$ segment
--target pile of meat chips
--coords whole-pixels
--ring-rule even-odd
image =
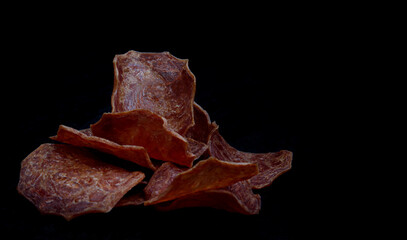
[[[207,112],[194,101],[196,79],[188,67],[188,60],[179,59],[167,52],[159,53],[145,53],[130,51],[114,57],[114,86],[111,98],[112,112],[104,113],[100,120],[87,129],[77,130],[67,126],[60,125],[56,136],[50,138],[61,143],[46,143],[41,145],[22,161],[18,192],[34,204],[42,214],[62,215],[67,220],[89,213],[109,212],[114,207],[137,205],[153,206],[162,211],[188,207],[210,207],[248,215],[260,213],[261,201],[259,194],[254,194],[252,189],[260,189],[270,185],[274,179],[291,168],[292,152],[284,150],[270,153],[254,153],[242,152],[230,146],[220,134],[216,123],[211,121]],[[117,161],[123,159],[143,167],[141,171],[131,171],[102,159],[107,154],[98,154],[98,151],[112,155]]]

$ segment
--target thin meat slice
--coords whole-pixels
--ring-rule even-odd
[[[145,200],[145,194],[143,190],[148,183],[148,182],[144,180],[144,181],[141,182],[135,187],[131,190],[117,203],[115,207],[130,206],[137,206],[144,205]]]
[[[286,150],[282,150],[278,152],[270,153],[249,153],[240,151],[230,146],[220,134],[217,129],[211,136],[209,143],[209,147],[210,155],[215,157],[221,160],[229,162],[236,162],[257,163],[259,168],[259,174],[248,180],[253,189],[260,189],[270,185],[276,178],[291,168],[292,156],[292,152]]]
[[[101,161],[98,156],[87,149],[63,144],[42,144],[22,161],[21,165],[20,180],[18,184],[18,192],[29,200],[38,208],[41,213],[46,214],[60,215],[69,220],[80,215],[88,213],[105,212],[109,212],[126,193],[137,184],[142,181],[145,176],[141,171],[131,172],[126,170]]]
[[[185,136],[193,139],[207,144],[210,138],[211,133],[217,128],[217,125],[211,122],[209,115],[204,109],[195,102],[194,103],[194,125],[188,129],[185,135]]]
[[[137,109],[132,111],[117,113],[105,113],[99,121],[91,126],[92,131],[95,136],[101,137],[122,145],[134,145],[144,147],[152,158],[160,160],[173,162],[184,166],[191,167],[194,160],[198,158],[206,150],[207,145],[199,142],[187,139],[172,130],[168,127],[166,119],[148,110]]]
[[[248,215],[258,214],[261,207],[261,199],[259,194],[254,194],[248,181],[241,181],[224,188],[204,191],[192,194],[167,202],[156,205],[156,209],[163,211],[175,210],[180,208],[199,207],[208,207],[225,210],[231,212],[235,212]]]
[[[209,140],[214,132],[219,127],[215,122],[211,122],[209,115],[204,109],[195,102],[194,105],[194,125],[190,128],[187,131],[185,135],[188,139],[192,139],[195,141],[203,143],[207,145],[208,145]],[[209,151],[209,147],[202,153],[202,157],[206,158],[210,157]]]
[[[151,161],[147,152],[144,148],[140,146],[130,145],[122,145],[118,144],[106,139],[95,136],[93,136],[91,130],[87,129],[79,131],[75,129],[62,125],[60,125],[56,136],[50,137],[51,139],[76,146],[92,148],[118,157],[135,163],[141,166],[155,170],[156,168]]]
[[[189,169],[183,169],[171,163],[165,163],[154,173],[145,189],[144,189],[146,200],[145,205],[151,205],[171,200],[194,193],[207,190],[223,188],[235,183],[249,178],[258,174],[257,164],[247,163],[234,163],[221,161],[212,157],[211,158],[198,162],[195,166]]]
[[[193,115],[193,104],[195,93],[195,88],[196,82],[195,77],[189,69],[188,64],[188,60],[182,60],[175,57],[168,52],[156,53],[144,53],[133,51],[128,52],[114,57],[114,86],[111,100],[113,113],[129,111],[137,109],[145,109],[157,114],[167,119],[169,128],[182,135],[183,135],[188,128],[194,124]]]
[[[197,141],[191,138],[186,138],[186,139],[188,143],[188,149],[187,151],[191,153],[195,156],[195,160],[196,159],[203,155],[208,149],[208,145],[204,143]]]
[[[132,206],[136,206],[143,205],[145,201],[145,195],[143,191],[140,191],[140,192],[133,194],[129,196],[125,196],[117,203],[115,207]]]

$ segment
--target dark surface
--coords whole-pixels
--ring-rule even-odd
[[[341,47],[335,44],[330,35],[321,34],[321,28],[307,28],[299,26],[295,31],[280,31],[273,33],[250,30],[250,41],[240,37],[249,33],[238,30],[218,35],[204,28],[192,35],[156,36],[146,39],[139,35],[121,35],[115,39],[111,38],[111,33],[106,30],[89,38],[83,37],[82,32],[60,30],[52,34],[48,32],[51,28],[33,30],[36,36],[22,46],[6,50],[10,56],[6,71],[12,75],[9,81],[3,81],[3,114],[5,121],[4,149],[6,154],[2,156],[2,195],[0,209],[0,227],[3,234],[11,233],[15,236],[25,236],[31,239],[168,239],[189,238],[193,234],[203,237],[250,237],[254,239],[292,239],[323,236],[324,230],[333,223],[327,216],[335,216],[339,207],[330,203],[332,196],[328,193],[333,186],[325,176],[331,173],[331,158],[326,153],[326,146],[332,144],[327,137],[340,131],[340,126],[333,124],[332,119],[337,120],[335,95],[341,77],[340,64]],[[245,216],[212,209],[183,209],[171,212],[158,212],[151,208],[129,207],[114,209],[109,213],[85,215],[67,223],[62,217],[40,215],[33,205],[16,192],[21,161],[42,143],[51,142],[48,137],[56,134],[59,123],[78,129],[85,128],[99,119],[104,112],[110,111],[110,96],[113,86],[113,56],[129,50],[146,51],[168,51],[177,57],[190,59],[189,65],[197,80],[196,100],[220,126],[220,132],[231,145],[242,151],[255,152],[271,152],[285,149],[293,152],[292,169],[278,178],[270,187],[257,191],[262,196],[262,208],[259,215]]]

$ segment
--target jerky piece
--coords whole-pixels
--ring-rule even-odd
[[[115,207],[130,206],[136,206],[143,205],[145,201],[145,193],[142,191],[138,192],[129,196],[125,196],[117,203]]]
[[[186,137],[190,139],[194,139],[196,141],[201,142],[205,144],[208,144],[210,138],[213,133],[217,128],[218,130],[218,126],[215,122],[211,122],[209,115],[203,108],[196,103],[194,103],[194,119],[195,123],[192,127],[188,129],[185,135]],[[207,148],[202,154],[201,156],[206,158],[210,157],[209,149]]]
[[[204,155],[202,154],[208,150],[208,145],[201,142],[195,140],[191,138],[186,138],[186,139],[188,143],[188,152],[189,152],[196,156],[196,159],[197,157]]]
[[[123,112],[138,109],[145,109],[157,114],[167,119],[169,128],[182,135],[194,123],[193,116],[193,104],[195,93],[195,86],[196,82],[195,77],[189,69],[188,64],[188,60],[182,60],[175,57],[168,52],[158,53],[142,53],[134,51],[130,51],[126,53],[114,57],[114,86],[111,100],[112,106],[112,112]]]
[[[145,198],[145,194],[143,190],[148,183],[147,181],[141,181],[137,186],[132,189],[117,203],[115,207],[130,206],[136,206],[143,205],[146,199]]]
[[[221,161],[212,157],[201,161],[191,168],[186,170],[178,167],[171,163],[165,163],[154,173],[144,191],[147,199],[144,205],[150,205],[171,200],[194,193],[207,190],[222,188],[232,184],[249,178],[259,173],[258,172],[257,164],[245,163],[233,163]]]
[[[204,191],[192,194],[167,202],[156,205],[156,209],[163,211],[175,210],[175,209],[191,207],[208,207],[225,210],[231,212],[238,212],[238,213],[250,215],[259,213],[261,206],[261,199],[259,194],[254,194],[248,181],[241,181],[224,188]]]
[[[185,136],[193,139],[207,144],[210,138],[211,133],[212,133],[217,126],[216,124],[212,124],[208,113],[200,106],[195,102],[194,105],[194,120],[195,124],[187,130]]]
[[[126,193],[143,179],[145,175],[141,172],[130,172],[123,169],[103,162],[95,155],[87,149],[63,144],[43,144],[22,161],[21,167],[20,178],[18,185],[18,192],[29,200],[38,208],[41,213],[46,214],[60,215],[69,220],[80,215],[88,213],[105,212],[109,212]]]
[[[132,111],[117,113],[105,113],[99,121],[91,126],[92,131],[95,136],[101,137],[123,145],[134,145],[144,147],[152,158],[165,161],[170,161],[185,166],[191,167],[194,160],[198,158],[205,149],[200,148],[207,148],[207,145],[199,142],[189,141],[177,133],[168,128],[166,119],[155,114],[148,110],[137,109]]]
[[[257,163],[259,167],[259,174],[249,179],[249,182],[254,189],[260,189],[267,186],[271,184],[273,180],[291,168],[292,156],[292,152],[284,150],[278,152],[272,153],[250,153],[239,151],[228,144],[220,134],[217,129],[211,136],[209,143],[209,150],[211,155],[221,160],[229,162],[236,162]]]
[[[87,129],[80,131],[74,129],[60,124],[58,131],[57,136],[50,137],[51,139],[76,146],[92,148],[118,157],[135,163],[141,166],[156,170],[156,168],[151,161],[148,155],[146,150],[141,146],[127,145],[121,145],[100,137],[92,136],[92,133],[90,129]]]

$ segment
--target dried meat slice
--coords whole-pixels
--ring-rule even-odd
[[[211,122],[209,115],[204,109],[195,102],[194,105],[194,119],[195,123],[192,127],[188,129],[185,135],[188,139],[192,139],[198,142],[204,143],[204,144],[208,145],[209,140],[211,136],[214,132],[219,127],[215,122]],[[202,154],[202,157],[207,158],[210,156],[208,147]]]
[[[137,109],[145,109],[157,114],[167,119],[169,128],[182,135],[183,135],[188,128],[194,124],[193,115],[193,104],[195,93],[195,88],[196,82],[195,77],[189,69],[188,64],[188,60],[182,60],[175,57],[168,52],[156,53],[144,53],[133,51],[128,52],[114,57],[114,86],[111,100],[113,113],[129,111]]]
[[[194,105],[194,125],[188,129],[185,135],[185,136],[201,142],[207,144],[210,138],[211,133],[217,128],[217,125],[212,123],[210,119],[209,114],[199,105],[195,102]]]
[[[181,208],[198,207],[208,207],[225,210],[231,212],[235,212],[248,215],[258,214],[261,207],[261,198],[259,194],[254,194],[248,181],[241,181],[224,188],[204,191],[192,194],[167,202],[156,205],[157,210],[168,211]]]
[[[292,156],[292,152],[286,150],[282,150],[278,152],[270,153],[249,153],[240,151],[234,148],[227,143],[224,138],[220,135],[217,129],[211,136],[209,143],[209,150],[211,155],[221,160],[229,162],[236,162],[257,163],[259,167],[259,174],[249,179],[249,182],[254,189],[260,189],[270,185],[276,178],[291,168]]]
[[[130,172],[126,170],[101,161],[96,155],[87,149],[63,144],[43,144],[24,159],[21,164],[20,179],[18,185],[18,192],[29,200],[38,208],[41,213],[46,214],[60,215],[69,220],[75,217],[88,213],[109,212],[125,194],[145,177],[144,173],[138,171]]]
[[[207,151],[208,147],[208,145],[190,138],[186,138],[186,139],[188,143],[188,152],[192,153],[192,154],[197,157],[194,159],[196,159],[203,155],[203,153]]]
[[[160,160],[173,162],[184,166],[191,167],[194,160],[198,158],[206,149],[208,145],[195,141],[186,139],[177,133],[168,128],[166,119],[148,110],[139,109],[133,111],[117,113],[105,113],[99,121],[91,126],[92,131],[95,136],[101,137],[122,145],[133,145],[145,147],[150,157]]]
[[[128,145],[121,145],[100,137],[93,136],[90,129],[86,129],[81,131],[62,125],[60,125],[58,131],[57,136],[50,137],[51,139],[76,146],[92,148],[118,157],[135,163],[141,166],[155,170],[157,169],[151,161],[147,152],[144,148],[140,146]]]
[[[130,206],[137,206],[144,205],[145,200],[146,202],[145,195],[145,194],[143,190],[148,183],[147,181],[143,181],[131,190],[117,203],[115,207]]]
[[[234,183],[245,180],[258,174],[257,164],[249,163],[233,163],[221,161],[212,157],[211,158],[198,162],[195,166],[189,169],[185,169],[178,167],[171,163],[165,163],[154,173],[145,189],[144,189],[146,200],[145,205],[151,205],[171,200],[197,192],[226,187]]]
[[[115,207],[132,206],[136,206],[143,205],[145,201],[145,195],[143,191],[138,192],[129,196],[125,196],[117,203]]]

